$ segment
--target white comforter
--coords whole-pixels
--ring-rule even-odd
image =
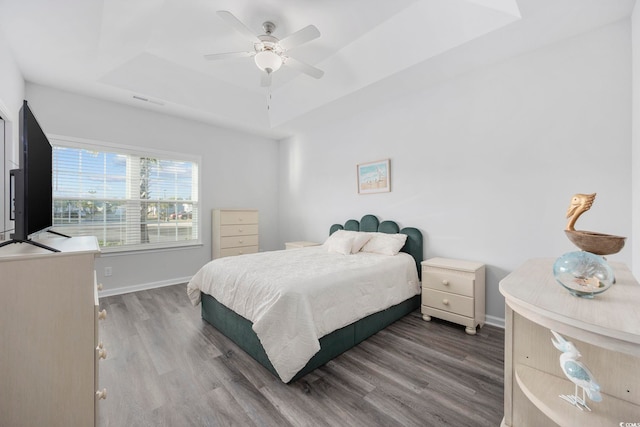
[[[420,289],[414,258],[404,253],[392,256],[361,252],[353,255],[330,253],[322,246],[298,249],[266,252],[249,255],[221,258],[210,262],[198,271],[188,284],[187,292],[194,307],[200,302],[200,291],[204,292],[253,323],[253,328],[261,342],[267,355],[282,381],[288,382],[320,348],[319,338],[368,315],[392,306],[419,293]]]

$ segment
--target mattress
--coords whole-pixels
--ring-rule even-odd
[[[418,275],[414,258],[404,253],[393,256],[362,252],[350,255],[332,253],[320,246],[283,251],[275,251],[217,259],[207,264],[194,275],[187,288],[191,303],[198,305],[203,291],[250,322],[276,372],[284,382],[288,382],[320,349],[320,338],[357,320],[395,305],[412,297],[420,292]]]

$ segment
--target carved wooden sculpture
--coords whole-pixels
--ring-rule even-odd
[[[599,255],[608,255],[617,253],[623,248],[625,241],[625,237],[616,236],[588,231],[575,230],[574,226],[580,215],[590,209],[595,199],[596,193],[590,194],[575,194],[572,199],[566,215],[569,220],[566,227],[565,232],[568,238],[577,246],[582,250]]]

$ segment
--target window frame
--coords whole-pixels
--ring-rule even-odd
[[[65,136],[61,135],[47,134],[48,139],[52,147],[61,147],[100,152],[109,152],[126,155],[131,155],[141,158],[157,158],[163,160],[193,162],[197,168],[197,198],[195,202],[198,212],[196,224],[191,226],[196,226],[197,238],[185,241],[175,241],[156,243],[143,243],[120,246],[100,246],[101,252],[106,253],[149,252],[185,248],[203,245],[202,238],[202,231],[203,213],[201,201],[202,190],[201,179],[202,170],[201,163],[201,156],[130,145],[107,142],[83,138]],[[53,230],[58,227],[54,223]],[[52,206],[52,218],[54,213]],[[54,195],[54,204],[56,197]]]

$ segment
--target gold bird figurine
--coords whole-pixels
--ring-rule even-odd
[[[580,215],[590,209],[595,199],[596,193],[590,194],[576,194],[572,197],[570,205],[567,211],[566,217],[570,219],[566,227],[566,230],[574,230],[574,226],[576,222]]]
[[[572,242],[582,250],[593,253],[597,255],[608,255],[617,253],[623,248],[625,241],[625,237],[616,236],[588,231],[575,230],[574,227],[577,220],[582,214],[590,209],[596,197],[596,193],[590,194],[575,194],[572,198],[566,216],[569,220],[565,229],[565,233]]]

